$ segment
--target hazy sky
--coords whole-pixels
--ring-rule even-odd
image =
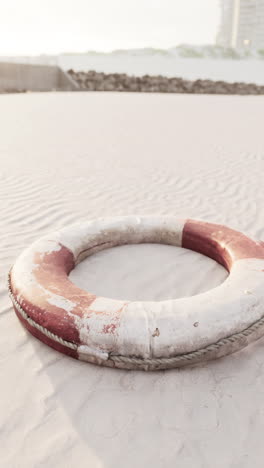
[[[6,0],[0,2],[0,55],[19,54],[55,53],[65,51],[108,50],[123,48],[145,47],[149,46],[165,48],[185,42],[197,44],[214,42],[219,22],[219,0]]]

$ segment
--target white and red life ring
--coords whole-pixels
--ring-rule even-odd
[[[243,234],[221,225],[192,220],[179,220],[174,217],[127,216],[129,217],[101,218],[63,229],[40,239],[22,253],[13,266],[9,279],[9,288],[15,311],[23,324],[33,335],[57,350],[78,359],[112,367],[151,370],[182,366],[188,364],[220,357],[240,349],[264,334],[264,243],[252,240]],[[82,259],[102,249],[129,243],[161,243],[179,246],[199,252],[212,258],[227,268],[231,275],[220,286],[199,295],[158,302],[129,302],[104,298],[82,290],[69,280],[68,274]]]

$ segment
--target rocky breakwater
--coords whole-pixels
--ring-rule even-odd
[[[148,92],[171,93],[206,94],[229,94],[250,95],[248,94],[259,95],[264,94],[264,86],[248,83],[242,83],[238,82],[232,83],[221,81],[203,80],[199,79],[194,81],[186,80],[178,77],[170,78],[161,75],[155,76],[145,75],[141,77],[115,73],[111,74],[101,73],[95,71],[81,72],[77,72],[71,69],[67,72],[76,82],[79,86],[80,90],[95,91],[109,91],[132,92]]]

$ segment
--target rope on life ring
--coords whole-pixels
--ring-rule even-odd
[[[235,342],[248,337],[253,333],[264,326],[264,314],[263,317],[242,332],[232,335],[213,344],[194,352],[178,355],[168,358],[163,358],[141,359],[134,357],[129,357],[118,355],[109,355],[108,359],[114,362],[118,362],[136,365],[143,365],[147,368],[152,366],[159,367],[160,369],[177,367],[177,364],[189,364],[201,357],[206,357],[206,355],[219,349],[229,343],[234,344]],[[72,349],[77,350],[78,346],[74,343],[69,342],[56,335],[34,321],[30,318],[16,300],[12,292],[10,284],[10,273],[8,279],[8,285],[9,295],[15,307],[23,317],[31,325],[48,337],[61,344]]]

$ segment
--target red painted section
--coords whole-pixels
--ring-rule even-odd
[[[79,288],[69,280],[68,275],[75,265],[73,255],[71,251],[62,245],[59,250],[44,254],[42,253],[36,253],[34,260],[34,265],[33,276],[35,280],[22,296],[20,291],[17,289],[11,273],[11,286],[13,294],[23,309],[33,320],[53,333],[70,342],[82,345],[79,334],[79,329],[75,322],[85,316],[86,320],[86,333],[89,334],[89,316],[99,315],[113,316],[113,322],[102,329],[102,333],[117,334],[118,332],[121,310],[116,310],[115,313],[104,311],[92,311],[92,304],[96,296]]]
[[[74,258],[72,252],[62,245],[60,250],[45,254],[36,254],[34,261],[36,266],[33,272],[36,282],[27,293],[27,297],[20,298],[19,302],[21,306],[32,319],[53,333],[68,341],[80,344],[79,331],[76,326],[75,321],[75,316],[82,316],[84,308],[90,305],[96,296],[86,293],[70,282],[67,275],[74,267]],[[69,314],[64,308],[52,303],[52,295],[55,294],[71,302],[74,306]],[[17,299],[19,293],[12,279],[12,271],[11,274],[11,285],[13,293]]]
[[[264,259],[264,242],[256,242],[239,232],[222,225],[215,224],[191,220],[187,220],[183,230],[182,243],[182,247],[198,252],[215,260],[222,265],[229,271],[231,270],[233,263],[237,260],[249,258],[255,258]]]
[[[45,306],[45,303],[41,307],[39,304],[41,302],[37,296],[34,303],[32,303],[25,299],[20,299],[19,303],[28,316],[34,320],[37,323],[46,328],[53,333],[59,336],[65,340],[78,344],[80,344],[79,332],[76,327],[74,316],[70,316],[64,309],[54,306],[50,304]],[[15,298],[17,296],[14,294]]]
[[[34,336],[40,340],[47,345],[62,353],[72,357],[76,359],[78,359],[78,354],[77,350],[74,350],[52,340],[38,330],[34,327],[31,326],[21,315],[18,310],[14,307],[14,309],[19,319],[26,329]]]
[[[102,330],[102,333],[107,334],[114,334],[116,330],[117,326],[117,324],[113,323],[107,325],[106,326],[105,324]]]

